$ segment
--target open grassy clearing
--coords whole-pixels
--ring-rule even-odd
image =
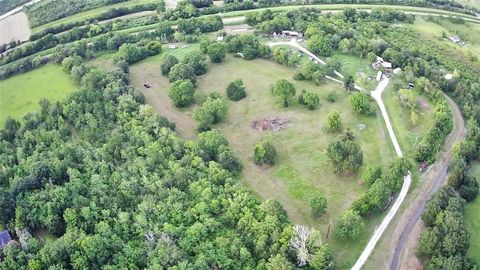
[[[49,64],[45,66],[26,73],[14,76],[6,80],[0,80],[0,127],[3,127],[4,123],[8,116],[19,120],[25,114],[32,111],[38,111],[40,107],[38,103],[43,97],[51,101],[56,101],[64,99],[70,93],[74,91],[76,87],[59,65]]]
[[[465,6],[473,7],[479,9],[480,9],[480,0],[457,0],[455,1]]]
[[[14,41],[20,40],[21,41],[25,41],[29,39],[31,33],[26,14],[23,12],[19,12],[9,16],[1,20],[0,21],[0,44],[7,43]]]
[[[223,94],[228,83],[237,78],[242,78],[246,84],[248,97],[240,102],[229,102],[230,106],[227,118],[220,124],[216,126],[228,139],[244,165],[243,180],[249,186],[263,199],[274,198],[281,202],[284,206],[293,222],[305,224],[318,228],[326,236],[329,226],[334,225],[341,212],[349,207],[353,201],[367,190],[362,183],[359,175],[349,177],[334,175],[326,157],[327,144],[335,139],[338,134],[328,134],[323,127],[324,119],[330,110],[335,109],[341,112],[344,126],[353,130],[364,153],[364,164],[369,165],[378,164],[384,167],[388,165],[394,155],[393,149],[383,127],[383,121],[380,116],[372,117],[358,117],[353,115],[348,102],[348,97],[340,84],[327,81],[324,85],[316,86],[308,82],[299,82],[291,80],[294,70],[266,60],[245,61],[237,58],[228,57],[225,63],[210,66],[207,74],[198,78],[198,87],[196,93],[196,100],[199,105],[210,91],[216,90]],[[175,122],[179,133],[188,138],[195,138],[197,123],[191,118],[193,107],[180,110],[174,107],[168,97],[169,81],[158,72],[162,56],[156,56],[145,60],[131,67],[131,85],[143,92],[148,103],[152,105],[155,111]],[[272,96],[269,89],[274,82],[282,78],[288,78],[294,83],[298,92],[304,89],[320,94],[321,106],[316,110],[310,111],[296,104],[286,109],[281,107],[278,99]],[[347,268],[352,265],[363,248],[381,217],[378,216],[368,221],[367,232],[355,243],[340,241],[334,237],[330,239],[335,251],[335,255],[340,268]],[[257,167],[253,164],[252,159],[254,145],[264,139],[270,139],[276,146],[279,156],[277,165],[267,169]],[[250,128],[250,122],[258,118],[277,116],[290,120],[290,127],[278,132],[261,132]],[[318,219],[312,219],[308,203],[310,197],[317,192],[325,193],[329,204],[327,214]],[[334,104],[326,102],[326,95],[331,90],[335,91],[340,99]],[[357,126],[361,123],[367,124],[367,130],[360,132]],[[147,80],[153,87],[147,90],[142,86]]]
[[[41,31],[49,27],[63,23],[67,23],[75,21],[84,20],[102,13],[108,10],[113,8],[128,7],[133,6],[139,4],[144,4],[158,2],[155,0],[130,0],[128,1],[114,4],[93,9],[83,12],[79,13],[57,20],[48,23],[32,28],[32,33],[36,33]]]
[[[468,204],[465,213],[465,219],[470,235],[470,247],[467,254],[468,257],[478,264],[480,261],[480,203],[480,199],[478,196],[474,201]],[[478,182],[480,179],[480,162],[476,161],[472,166],[470,173],[471,175],[476,177]]]

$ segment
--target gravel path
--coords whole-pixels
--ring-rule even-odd
[[[360,270],[374,249],[379,240],[402,204],[408,192],[411,182],[411,176],[410,172],[405,177],[401,190],[397,198],[387,214],[379,226],[375,230],[367,245],[355,264],[351,269],[354,270]],[[389,136],[394,146],[396,152],[399,157],[403,156],[400,146],[397,140],[382,98],[382,94],[389,82],[389,78],[383,78],[380,82],[375,90],[370,93],[379,106],[381,113],[386,125]]]

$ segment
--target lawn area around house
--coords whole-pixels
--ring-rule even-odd
[[[51,101],[58,101],[63,99],[77,88],[64,71],[60,65],[49,64],[45,66],[26,73],[20,74],[4,80],[0,80],[0,127],[3,127],[4,123],[8,116],[19,120],[25,113],[33,111],[38,111],[40,107],[39,102],[43,97]]]
[[[455,1],[465,6],[473,7],[479,9],[480,9],[480,0],[457,0]]]
[[[343,127],[352,129],[364,153],[364,164],[363,169],[369,165],[379,165],[385,168],[395,155],[380,115],[369,117],[358,117],[353,114],[346,94],[341,84],[327,81],[319,87],[309,82],[292,80],[294,70],[266,60],[257,60],[247,61],[229,56],[224,63],[214,65],[210,64],[208,73],[198,78],[195,96],[197,105],[201,103],[210,92],[215,90],[225,96],[225,89],[230,81],[239,78],[244,80],[248,96],[239,102],[229,102],[229,111],[225,120],[214,127],[220,130],[227,138],[244,165],[242,181],[263,199],[275,198],[283,205],[293,223],[307,224],[320,230],[325,238],[330,229],[330,242],[335,250],[335,256],[341,270],[348,268],[353,264],[369,238],[381,216],[369,219],[366,231],[358,241],[350,242],[341,241],[332,236],[334,226],[342,211],[350,207],[351,202],[367,191],[359,174],[347,177],[334,174],[326,156],[327,145],[339,135],[327,133],[324,129],[324,120],[329,111],[334,109],[342,113]],[[176,109],[168,97],[169,82],[159,71],[162,56],[154,56],[132,66],[130,70],[131,84],[145,95],[147,103],[151,104],[156,112],[175,122],[179,133],[186,138],[192,139],[196,137],[197,124],[192,117],[192,111],[195,105],[185,109]],[[320,105],[318,109],[310,111],[295,102],[291,107],[283,108],[278,99],[270,94],[270,87],[277,79],[288,79],[293,82],[298,93],[303,89],[319,94],[320,98]],[[252,157],[255,144],[264,139],[269,139],[276,147],[278,154],[278,163],[270,168],[261,168],[253,164]],[[250,128],[251,121],[274,116],[289,120],[288,128],[277,132],[270,131],[262,132]],[[310,216],[309,198],[319,192],[326,195],[328,202],[327,213],[316,220]],[[338,94],[338,100],[334,103],[326,102],[326,94],[332,90]],[[361,132],[357,126],[362,123],[368,128]],[[172,54],[182,57],[181,51],[172,50]],[[147,81],[152,85],[148,90],[142,86]]]
[[[465,211],[465,220],[467,224],[468,230],[470,234],[470,247],[467,254],[468,257],[478,264],[480,264],[480,202],[480,197],[477,197],[474,201],[469,203]],[[475,177],[479,182],[480,178],[480,162],[473,162],[472,168],[470,170],[470,174]]]

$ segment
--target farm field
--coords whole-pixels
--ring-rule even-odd
[[[426,35],[430,38],[439,41],[444,45],[459,51],[467,55],[476,57],[478,60],[480,57],[480,25],[472,23],[466,22],[463,24],[456,24],[447,19],[443,19],[435,18],[434,21],[430,21],[420,18],[416,18],[414,25],[407,26],[417,31]],[[449,40],[443,38],[443,34],[449,35],[457,35],[466,43],[463,45],[458,45],[453,43]]]
[[[4,123],[8,116],[19,120],[25,113],[32,111],[36,111],[40,108],[39,101],[44,98],[54,101],[62,100],[70,93],[74,91],[76,87],[59,65],[50,64],[29,72],[11,77],[10,79],[0,81],[0,127],[3,127]]]
[[[473,7],[479,9],[480,9],[480,0],[457,0],[455,1],[465,6],[468,6]]]
[[[467,256],[478,264],[480,261],[480,208],[480,199],[478,196],[474,201],[468,204],[465,213],[465,219],[470,235],[470,247],[468,251]],[[472,166],[470,170],[470,174],[475,177],[479,182],[480,178],[480,162],[476,161]]]
[[[25,41],[29,39],[31,31],[28,22],[27,16],[24,12],[20,12],[0,20],[0,44],[7,43],[14,41],[20,40],[21,41]]]
[[[372,117],[355,117],[350,108],[347,95],[340,84],[328,81],[319,87],[307,82],[292,81],[294,70],[266,60],[247,61],[229,56],[224,63],[209,66],[209,73],[198,78],[198,85],[195,96],[197,104],[201,103],[209,92],[216,90],[225,96],[225,89],[230,81],[241,77],[244,81],[247,89],[247,98],[238,102],[229,102],[229,112],[225,120],[216,126],[227,138],[244,165],[243,180],[250,187],[263,199],[274,198],[281,202],[287,211],[292,222],[306,224],[318,228],[326,236],[329,226],[333,225],[341,212],[349,207],[353,201],[366,191],[359,175],[348,177],[334,175],[326,157],[327,144],[335,139],[338,134],[328,134],[323,127],[324,120],[329,111],[335,109],[341,113],[344,126],[352,129],[364,153],[364,166],[377,164],[386,168],[394,154],[393,149],[383,127],[383,121],[380,116]],[[162,76],[159,71],[161,57],[156,55],[130,67],[131,85],[144,93],[147,103],[151,104],[156,112],[165,116],[176,123],[178,132],[184,137],[195,138],[197,124],[191,115],[193,107],[180,110],[174,107],[167,95],[169,84],[168,79]],[[293,82],[298,92],[305,89],[319,94],[321,106],[317,109],[311,112],[297,104],[283,109],[277,99],[270,94],[270,87],[275,81],[282,78],[286,78]],[[369,220],[364,234],[355,244],[340,241],[333,237],[330,242],[336,251],[335,255],[341,269],[350,267],[354,262],[373,231],[380,216]],[[279,155],[278,162],[274,167],[266,169],[257,167],[252,161],[254,144],[264,139],[268,139],[273,142]],[[289,127],[278,132],[260,132],[249,127],[252,120],[277,116],[289,120]],[[318,192],[325,194],[328,201],[327,214],[316,220],[311,217],[308,204],[309,198]],[[327,103],[326,98],[327,92],[334,90],[339,97],[336,103]],[[361,122],[367,126],[366,131],[359,131],[358,126]],[[143,86],[144,81],[150,83],[153,87],[146,90]]]
[[[83,20],[93,16],[97,15],[106,11],[113,8],[128,7],[133,6],[139,4],[143,4],[155,2],[157,1],[153,0],[128,0],[130,1],[122,2],[118,3],[93,9],[83,12],[79,13],[57,20],[48,23],[32,28],[33,33],[39,32],[49,27],[63,23],[67,23],[75,21]]]

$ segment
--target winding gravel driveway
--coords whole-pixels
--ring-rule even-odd
[[[404,177],[404,181],[400,192],[395,202],[379,226],[375,230],[367,245],[355,264],[351,269],[354,270],[360,270],[374,249],[379,240],[402,204],[407,194],[411,184],[411,173],[409,172],[407,176]],[[373,99],[377,102],[386,125],[389,136],[394,146],[396,152],[399,157],[403,157],[403,155],[392,126],[382,98],[382,94],[389,82],[389,78],[383,78],[380,82],[375,90],[371,92]]]

